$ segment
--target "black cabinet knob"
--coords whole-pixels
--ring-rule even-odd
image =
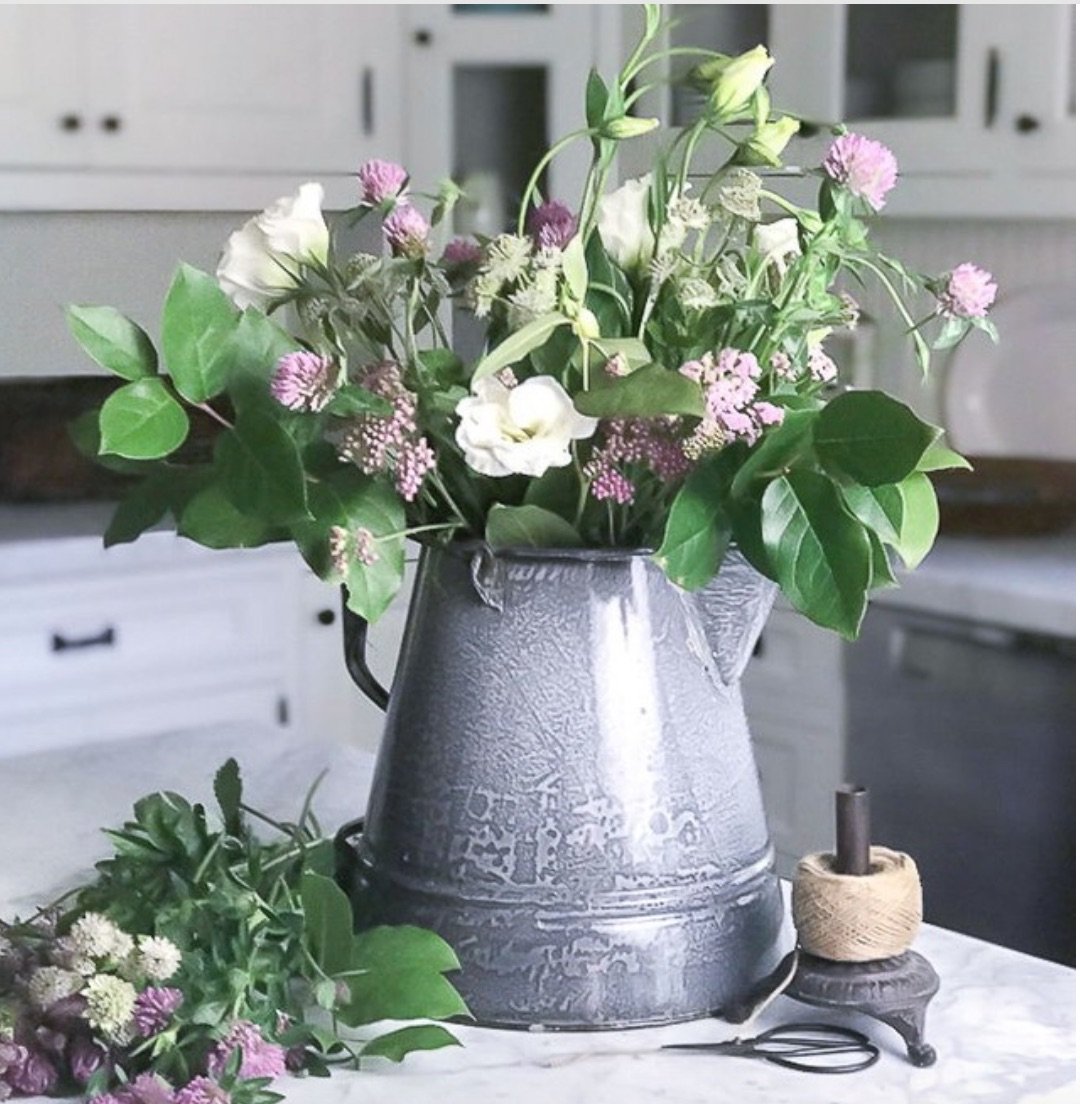
[[[80,116],[72,113],[63,115],[59,121],[59,125],[62,130],[69,132],[73,132],[79,130],[82,125],[82,120]]]
[[[416,45],[423,46],[427,46],[431,44],[433,38],[432,31],[422,28],[413,32],[413,40]]]
[[[1024,113],[1016,118],[1015,123],[1016,130],[1022,133],[1029,133],[1039,129],[1041,125],[1039,119],[1029,114]]]
[[[329,626],[334,624],[336,620],[336,615],[334,610],[327,608],[319,611],[316,616],[318,623],[325,626]]]
[[[114,133],[120,130],[122,126],[122,121],[117,115],[106,115],[101,120],[101,129],[110,133]]]

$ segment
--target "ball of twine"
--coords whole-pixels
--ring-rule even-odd
[[[908,855],[875,845],[870,850],[870,873],[860,876],[837,873],[832,867],[836,856],[826,853],[813,853],[801,859],[795,871],[792,900],[793,916],[801,947],[813,955],[839,962],[866,962],[898,955],[908,950],[922,921],[922,889],[915,863]]]

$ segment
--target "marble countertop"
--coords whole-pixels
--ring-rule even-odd
[[[328,1080],[283,1080],[275,1086],[291,1104],[431,1104],[559,1103],[576,1102],[790,1104],[1031,1104],[1075,1099],[1075,975],[1072,970],[926,925],[915,944],[941,974],[942,989],[929,1008],[927,1037],[940,1054],[935,1066],[918,1070],[906,1061],[898,1035],[866,1018],[841,1020],[868,1032],[883,1048],[881,1061],[866,1071],[846,1077],[815,1077],[756,1062],[703,1054],[661,1054],[661,1044],[732,1038],[735,1029],[713,1020],[627,1032],[536,1034],[463,1027],[457,1030],[463,1048],[410,1055],[399,1068],[375,1059],[361,1072],[340,1072]],[[139,795],[164,787],[209,802],[213,769],[231,754],[241,761],[249,802],[276,815],[295,815],[309,782],[324,767],[331,768],[315,802],[322,823],[332,826],[362,812],[373,763],[371,755],[345,747],[317,745],[274,729],[229,728],[91,746],[0,761],[0,915],[27,911],[83,877],[107,851],[98,827],[119,822]],[[806,1007],[780,997],[758,1021],[761,1028],[808,1017]]]

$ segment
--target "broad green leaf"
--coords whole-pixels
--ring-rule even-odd
[[[653,557],[673,582],[687,590],[693,590],[703,586],[716,575],[731,538],[731,524],[724,503],[730,477],[723,453],[704,461],[686,480],[676,496],[668,516],[661,546]]]
[[[74,337],[96,363],[124,379],[131,381],[154,375],[157,369],[157,357],[152,341],[142,328],[115,309],[107,306],[83,306],[71,305],[66,310],[67,325]]]
[[[102,467],[119,473],[136,475],[150,472],[154,467],[153,462],[129,460],[116,456],[100,454],[101,438],[98,409],[91,409],[85,411],[67,425],[69,435],[77,450],[81,455]]]
[[[922,421],[905,405],[880,392],[850,391],[838,396],[824,407],[814,426],[814,447],[822,463],[867,486],[900,482],[915,469],[921,457],[937,436],[939,430]]]
[[[161,480],[152,475],[132,488],[117,506],[104,535],[104,544],[106,548],[133,541],[160,521],[169,510],[170,502],[168,491]]]
[[[622,377],[599,379],[593,389],[576,395],[573,401],[578,412],[591,417],[647,417],[665,415],[703,416],[704,404],[700,385],[677,372],[669,370],[657,364],[650,364]]]
[[[450,982],[441,973],[423,969],[396,969],[389,963],[386,969],[363,974],[349,979],[351,998],[346,1005],[338,1010],[338,1020],[353,1027],[384,1020],[443,1019],[469,1015],[466,1004]]]
[[[384,1057],[395,1062],[400,1062],[410,1052],[422,1050],[434,1050],[449,1046],[461,1046],[461,1042],[445,1028],[435,1024],[410,1026],[382,1035],[367,1043],[361,1050],[362,1057]]]
[[[604,81],[596,69],[591,68],[586,83],[586,121],[589,128],[598,129],[604,120],[608,101],[608,90]]]
[[[239,837],[242,831],[241,806],[243,792],[242,781],[239,766],[235,758],[229,758],[219,769],[215,775],[213,785],[214,793],[219,805],[226,831],[233,836]]]
[[[351,962],[354,970],[381,972],[388,969],[427,970],[440,973],[460,969],[460,963],[454,949],[433,931],[411,925],[378,926],[358,933],[354,938]]]
[[[873,530],[867,530],[867,536],[869,540],[871,549],[871,589],[892,587],[898,585],[885,547],[881,540]]]
[[[510,506],[495,504],[488,514],[485,532],[485,540],[493,548],[536,547],[543,548],[580,547],[581,539],[575,528],[560,515],[534,505]]]
[[[361,414],[389,415],[392,411],[392,407],[386,399],[356,384],[347,383],[338,390],[326,408],[327,413],[338,416],[349,416]]]
[[[229,359],[229,340],[238,324],[238,313],[214,278],[186,264],[180,264],[165,301],[162,325],[162,351],[166,367],[180,394],[193,403],[204,402],[224,390]]]
[[[580,303],[584,302],[589,282],[589,271],[586,263],[584,247],[580,234],[575,234],[573,238],[568,242],[563,251],[562,262],[562,269],[567,287],[573,299]]]
[[[608,338],[602,337],[591,341],[591,345],[609,359],[613,358],[618,355],[624,358],[630,371],[634,371],[650,363],[651,357],[648,349],[643,342],[635,338]]]
[[[937,535],[939,520],[939,509],[933,486],[925,474],[916,472],[900,483],[899,489],[903,500],[903,520],[897,550],[908,569],[916,568],[930,550]]]
[[[220,484],[213,483],[200,491],[189,501],[178,519],[178,534],[211,549],[258,547],[280,538],[280,533],[261,520],[241,513],[229,498]]]
[[[742,554],[759,573],[773,581],[777,581],[776,572],[768,557],[762,537],[762,510],[760,497],[729,499],[727,507],[732,525],[733,540]]]
[[[341,974],[350,968],[353,950],[353,913],[348,897],[331,878],[308,872],[301,879],[300,894],[304,912],[304,932],[309,949],[324,973],[332,977]]]
[[[189,427],[188,415],[159,378],[144,378],[123,386],[111,394],[101,408],[99,419],[101,438],[100,451],[138,460],[157,459],[170,454],[186,439]]]
[[[215,462],[221,474],[226,493],[240,512],[269,524],[287,524],[309,517],[305,476],[297,444],[271,414],[257,407],[241,412],[234,428],[221,434],[216,447]]]
[[[312,517],[293,524],[292,533],[307,563],[324,580],[346,584],[349,608],[371,622],[376,622],[400,588],[404,572],[405,520],[403,501],[386,482],[366,476],[353,468],[343,468],[331,476],[312,485],[309,500]],[[366,565],[354,554],[347,554],[347,570],[343,580],[329,553],[329,531],[335,525],[354,536],[358,529],[367,529],[377,539],[375,563]]]
[[[793,464],[809,449],[813,425],[819,411],[810,409],[803,410],[793,409],[785,411],[784,419],[781,424],[769,430],[751,452],[734,477],[731,488],[732,495],[738,497],[746,494],[755,480],[767,480],[783,473],[786,468]]]
[[[874,487],[866,487],[859,485],[842,486],[841,493],[849,509],[863,524],[874,532],[882,541],[895,547],[899,544],[903,524],[904,504],[902,493],[898,484],[887,484]]]
[[[847,512],[836,486],[827,477],[811,471],[793,471],[770,482],[762,501],[762,532],[765,548],[782,590],[795,607],[816,623],[839,632],[848,639],[855,639],[866,608],[866,595],[871,581],[871,547],[864,527]]]
[[[938,440],[930,445],[919,460],[917,470],[921,472],[928,472],[955,469],[972,470],[972,466],[967,459]]]
[[[247,308],[227,335],[213,361],[213,372],[223,374],[229,395],[239,412],[253,405],[275,405],[268,387],[280,358],[299,349],[299,343],[263,313],[253,308]]]
[[[569,325],[569,319],[561,313],[553,312],[541,316],[515,331],[489,352],[477,363],[472,378],[474,383],[520,361],[534,350],[542,346],[557,329]]]
[[[582,491],[582,481],[573,465],[549,468],[542,476],[529,481],[524,498],[524,504],[539,507],[547,511],[558,515],[568,522],[572,522],[578,507]]]

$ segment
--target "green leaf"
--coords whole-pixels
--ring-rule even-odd
[[[73,336],[96,363],[124,379],[131,381],[156,374],[157,357],[152,341],[142,328],[115,309],[107,306],[81,306],[73,305],[66,308],[67,324]]]
[[[243,795],[242,781],[239,766],[235,758],[229,758],[219,769],[215,775],[213,785],[214,793],[219,805],[226,831],[235,838],[242,834],[241,804]]]
[[[204,402],[223,391],[230,352],[228,340],[238,326],[238,313],[214,278],[186,264],[180,264],[166,298],[162,323],[162,350],[166,366],[180,394],[193,403]]]
[[[589,344],[598,349],[608,360],[618,355],[623,357],[632,372],[650,363],[651,357],[648,349],[643,342],[635,338],[608,338],[602,337],[594,340]]]
[[[186,438],[189,427],[188,417],[184,409],[171,395],[159,378],[145,378],[122,386],[110,395],[101,408],[99,419],[101,438],[100,451],[138,460],[161,458],[173,452]]]
[[[441,1025],[430,1024],[409,1026],[380,1036],[366,1044],[361,1051],[362,1057],[383,1057],[395,1062],[400,1062],[409,1052],[421,1050],[434,1050],[449,1046],[461,1046],[460,1041]]]
[[[104,544],[106,548],[133,541],[160,521],[170,508],[170,496],[168,487],[160,477],[152,475],[135,486],[117,506],[104,535]]]
[[[661,547],[653,557],[673,582],[685,589],[692,590],[703,586],[716,575],[731,539],[732,529],[724,504],[730,478],[730,462],[720,453],[704,461],[686,480],[676,496],[668,516]]]
[[[280,530],[276,530],[257,518],[250,517],[240,512],[226,494],[222,486],[214,483],[195,494],[185,507],[178,521],[178,534],[208,548],[216,549],[257,547],[281,538]]]
[[[270,383],[279,360],[287,354],[298,350],[300,344],[263,313],[250,306],[244,311],[239,320],[227,335],[213,361],[214,374],[223,374],[229,395],[238,412],[253,405],[276,406],[270,394]]]
[[[540,477],[529,480],[524,497],[524,504],[537,507],[558,515],[568,522],[572,522],[575,516],[581,494],[582,486],[579,475],[572,465],[550,468]]]
[[[591,129],[598,129],[604,121],[608,99],[608,90],[602,78],[595,68],[591,68],[586,83],[586,118],[587,126]]]
[[[932,547],[937,534],[939,522],[939,509],[933,486],[925,474],[918,472],[911,475],[900,484],[899,488],[903,501],[903,521],[896,548],[908,569],[915,569]]]
[[[671,371],[657,364],[650,364],[622,377],[599,379],[593,389],[575,396],[574,403],[578,412],[591,417],[648,417],[664,415],[678,415],[703,416],[704,404],[700,385],[675,371]]]
[[[891,587],[898,585],[885,547],[881,540],[873,530],[867,530],[867,535],[870,542],[871,552],[871,589]]]
[[[871,579],[871,548],[865,529],[847,510],[834,484],[827,477],[811,471],[793,471],[770,482],[762,501],[762,533],[765,549],[782,589],[794,606],[815,622],[839,632],[848,639],[854,639],[866,609],[866,595]]]
[[[769,430],[751,452],[734,477],[731,488],[732,495],[738,497],[745,495],[754,481],[771,479],[796,462],[809,448],[813,426],[819,412],[814,409],[786,409],[783,421],[777,426]]]
[[[240,512],[270,524],[288,524],[309,516],[305,476],[298,446],[270,412],[254,407],[241,413],[234,428],[221,434],[217,442],[215,460],[222,477],[226,493]]]
[[[898,484],[886,484],[874,487],[865,487],[861,485],[849,485],[841,488],[841,493],[850,511],[882,541],[895,547],[899,544],[903,521],[904,507],[903,496]]]
[[[352,967],[357,970],[381,972],[388,969],[427,970],[440,973],[460,969],[460,963],[454,949],[433,931],[410,925],[383,925],[360,932],[354,938],[352,954]]]
[[[569,324],[569,319],[561,313],[553,312],[537,318],[511,334],[482,358],[475,367],[472,378],[474,383],[520,361],[535,349],[543,345],[556,330]]]
[[[580,303],[584,302],[588,288],[589,280],[589,271],[586,263],[584,247],[580,234],[575,234],[573,238],[568,242],[563,251],[562,262],[562,269],[567,288],[574,300]]]
[[[938,440],[930,445],[919,460],[917,470],[921,472],[929,472],[954,469],[972,470],[972,466],[967,459]]]
[[[581,539],[575,528],[567,521],[557,514],[534,505],[510,506],[495,504],[489,512],[485,532],[485,540],[493,548],[534,547],[544,548],[581,547]]]
[[[353,916],[349,899],[332,879],[306,871],[301,878],[300,894],[304,912],[304,933],[311,953],[324,973],[332,977],[342,974],[350,968],[353,952]]]
[[[356,384],[347,383],[338,390],[331,401],[325,408],[326,412],[336,416],[349,416],[361,414],[389,415],[392,411],[391,404],[384,398]]]
[[[727,507],[732,525],[732,536],[740,552],[759,573],[773,581],[777,581],[776,572],[767,555],[762,536],[762,510],[760,497],[751,498],[730,498]]]
[[[339,1020],[352,1027],[384,1020],[441,1019],[469,1015],[466,1004],[450,982],[440,973],[423,970],[400,970],[389,968],[382,971],[368,973],[349,979],[351,998],[337,1013]]]
[[[824,407],[814,427],[814,443],[816,451],[823,464],[841,472],[858,482],[868,486],[899,482],[914,470],[925,451],[936,438],[939,431],[921,420],[905,405],[880,392],[866,391],[849,391],[838,396]]]
[[[140,474],[153,470],[153,462],[127,460],[121,457],[100,454],[101,438],[98,408],[85,411],[67,425],[68,433],[78,452],[84,457],[109,470],[125,474]]]
[[[384,481],[365,476],[354,468],[344,468],[312,486],[309,501],[313,518],[292,525],[293,535],[307,563],[323,580],[346,583],[349,607],[373,624],[383,613],[400,587],[404,572],[405,520],[403,503],[393,489]],[[363,564],[355,555],[349,556],[344,581],[329,556],[329,530],[336,525],[353,535],[359,529],[369,530],[377,540],[377,558],[372,565]]]

